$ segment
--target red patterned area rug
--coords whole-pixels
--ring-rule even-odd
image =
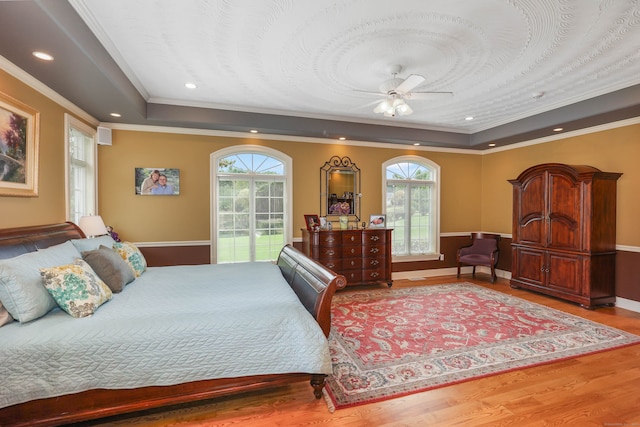
[[[342,293],[334,296],[332,310],[332,330],[329,339],[334,374],[328,376],[324,394],[331,410],[385,400],[495,374],[634,344],[640,342],[638,336],[515,297],[468,283]]]

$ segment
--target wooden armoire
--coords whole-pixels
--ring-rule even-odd
[[[591,166],[573,166],[564,164],[550,163],[531,167],[522,172],[517,179],[509,180],[513,187],[512,275],[511,286],[515,288],[524,288],[575,302],[586,308],[592,308],[599,305],[612,305],[615,299],[616,187],[620,173],[603,172]]]

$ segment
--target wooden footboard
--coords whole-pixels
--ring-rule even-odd
[[[199,381],[167,386],[119,390],[96,389],[54,398],[36,400],[0,409],[0,426],[53,426],[177,404],[263,389],[309,379],[316,397],[321,398],[325,374],[291,373],[289,374],[267,375]],[[307,309],[316,319],[326,336],[329,334],[331,318],[331,299],[336,290],[346,285],[346,279],[310,259],[291,246],[285,246],[281,252],[277,262],[284,277]],[[0,230],[0,260],[63,242],[70,239],[84,237],[80,229],[72,223]]]

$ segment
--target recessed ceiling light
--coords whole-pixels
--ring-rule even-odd
[[[416,146],[420,146],[422,144],[418,143],[415,143],[412,145]]]
[[[112,112],[114,113],[110,113],[110,116],[118,118],[122,117],[121,116],[121,114],[119,113]]]
[[[495,143],[491,143],[487,145],[490,147],[494,147],[497,145]]]
[[[252,129],[251,128],[250,133],[257,134],[258,132],[258,130]]]
[[[46,61],[53,61],[54,59],[55,58],[51,55],[44,52],[39,51],[35,51],[31,54],[39,59]]]
[[[196,84],[192,83],[185,83],[185,87],[189,89],[195,89],[197,87]]]
[[[337,138],[341,141],[343,141],[347,139],[344,137],[341,137]]]
[[[561,127],[556,127],[558,128],[554,128],[553,131],[555,132],[559,132],[565,130]]]
[[[472,116],[469,116],[465,117],[466,122],[467,121],[470,121],[474,119],[474,117]]]

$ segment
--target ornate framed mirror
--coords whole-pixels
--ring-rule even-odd
[[[344,157],[334,156],[320,168],[320,215],[329,217],[348,216],[357,223],[360,219],[360,204],[361,190],[360,169],[353,163],[349,157]]]

